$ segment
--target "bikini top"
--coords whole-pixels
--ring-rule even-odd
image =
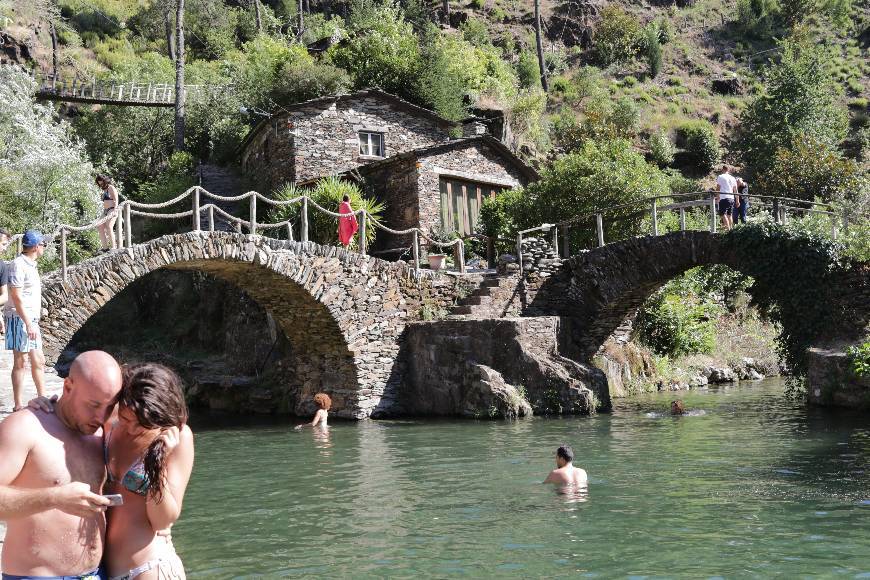
[[[107,189],[103,191],[102,200],[105,201],[110,201],[112,200],[112,196],[108,189]]]
[[[128,490],[139,495],[143,496],[147,495],[150,485],[150,483],[145,472],[144,463],[140,456],[127,471],[121,480],[121,484]],[[113,484],[116,480],[113,477],[109,465],[109,442],[116,423],[112,423],[104,443],[104,461],[106,466],[108,481]]]

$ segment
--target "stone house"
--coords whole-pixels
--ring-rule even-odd
[[[263,191],[270,191],[288,182],[303,186],[328,175],[340,175],[358,181],[366,191],[386,204],[384,224],[395,230],[419,226],[427,230],[438,227],[467,234],[474,230],[481,202],[504,189],[524,185],[538,178],[536,172],[517,157],[499,140],[485,133],[485,127],[475,119],[456,124],[429,110],[377,89],[368,89],[349,94],[323,97],[287,106],[252,129],[239,148],[242,169]],[[381,232],[372,250],[376,252],[409,245],[409,237],[387,235]]]

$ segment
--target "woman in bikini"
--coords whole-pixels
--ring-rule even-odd
[[[103,494],[121,494],[124,504],[107,510],[107,524],[106,549],[103,563],[111,580],[177,580],[185,578],[184,570],[172,544],[170,529],[180,515],[184,494],[192,470],[194,455],[193,433],[187,425],[188,414],[179,378],[173,371],[159,364],[146,363],[127,367],[117,409],[104,428],[104,444],[107,478]]]
[[[112,214],[110,218],[99,225],[98,229],[100,237],[101,247],[101,251],[107,251],[111,249],[115,249],[117,245],[114,233],[114,226],[117,219],[116,210],[118,203],[118,192],[110,178],[104,175],[97,175],[95,179],[95,183],[103,192],[101,198],[103,206],[103,216],[104,218]]]

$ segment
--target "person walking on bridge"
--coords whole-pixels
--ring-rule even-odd
[[[44,395],[44,369],[45,361],[42,349],[42,338],[39,323],[41,312],[41,282],[36,262],[44,254],[46,243],[44,236],[39,231],[29,230],[24,233],[22,240],[23,252],[12,261],[8,277],[8,289],[10,298],[4,308],[6,335],[5,343],[6,349],[13,351],[12,381],[14,402],[14,411],[22,408],[22,390],[25,373],[25,359],[29,358],[31,373],[39,397]]]
[[[350,198],[346,193],[339,207],[339,213],[347,217],[339,217],[338,232],[339,240],[345,247],[349,246],[354,236],[358,230],[358,225],[357,220],[350,203]]]
[[[716,200],[718,204],[718,212],[720,216],[723,229],[730,230],[733,225],[732,212],[736,201],[739,202],[739,195],[735,201],[737,190],[737,184],[736,180],[730,173],[730,169],[728,165],[723,165],[721,174],[717,176],[717,191]]]
[[[105,252],[117,248],[117,242],[114,233],[114,227],[117,220],[117,209],[119,198],[117,190],[109,177],[102,175],[97,175],[95,179],[95,183],[103,192],[101,198],[103,206],[103,212],[102,217],[107,219],[98,226],[101,245],[101,251]]]

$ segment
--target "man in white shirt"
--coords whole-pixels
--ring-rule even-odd
[[[22,240],[23,252],[9,264],[8,285],[9,299],[4,308],[4,314],[6,330],[5,349],[13,351],[12,381],[14,401],[14,411],[23,408],[22,390],[25,373],[25,359],[29,358],[32,377],[39,396],[44,396],[44,369],[45,361],[42,349],[42,339],[39,324],[41,313],[41,282],[36,262],[44,254],[46,242],[42,234],[34,230],[29,230],[24,233]]]
[[[8,300],[8,294],[7,287],[8,281],[9,265],[0,257],[0,307],[4,306]],[[6,251],[11,241],[11,236],[7,230],[0,228],[0,254]],[[5,334],[5,324],[4,317],[0,314],[0,334]]]
[[[728,165],[723,165],[721,174],[717,176],[717,192],[716,199],[723,229],[730,230],[733,225],[732,211],[736,203],[739,203],[739,197],[737,194],[737,184],[736,180],[730,173],[730,169]]]

